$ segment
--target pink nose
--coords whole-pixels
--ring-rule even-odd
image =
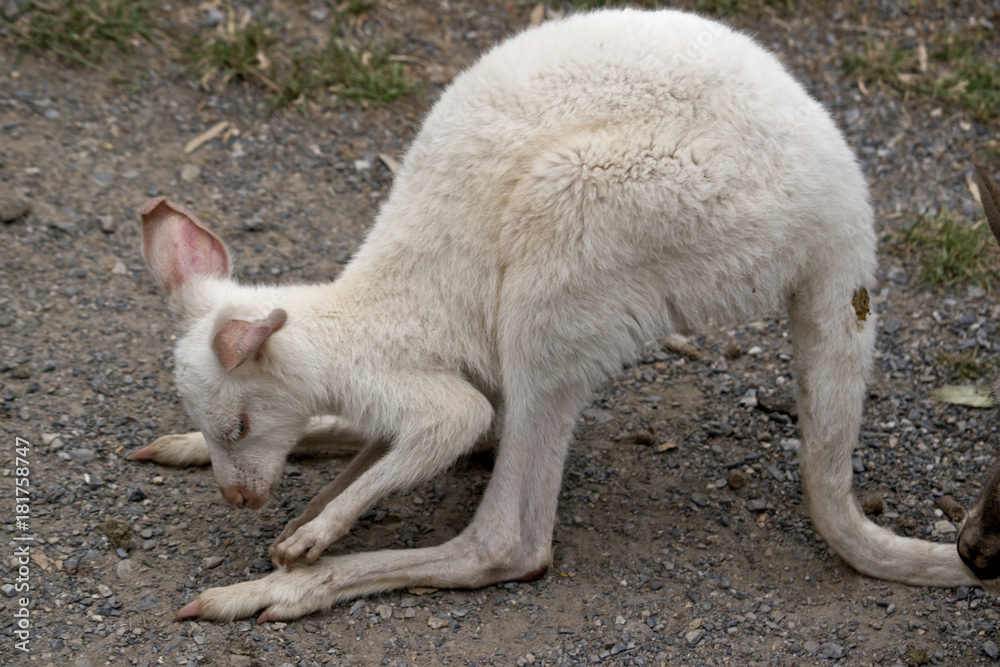
[[[267,499],[267,494],[254,493],[241,486],[219,488],[225,500],[230,504],[241,509],[258,509],[264,505]]]

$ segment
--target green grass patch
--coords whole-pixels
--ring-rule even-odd
[[[976,347],[970,351],[940,355],[937,359],[937,363],[942,366],[950,368],[951,377],[963,381],[975,380],[985,376],[993,377],[997,366],[996,359],[991,355],[980,355],[980,348]]]
[[[952,287],[962,284],[978,285],[992,294],[994,281],[1000,276],[995,268],[998,253],[997,244],[984,219],[970,225],[958,220],[945,210],[933,217],[921,216],[907,230],[896,235],[903,246],[919,258],[921,265],[920,279],[931,288]]]
[[[900,74],[914,69],[916,63],[912,53],[891,40],[883,41],[867,38],[861,51],[846,49],[841,60],[844,73],[848,76],[861,79],[867,84],[872,86],[887,85],[900,90],[903,86]]]
[[[633,7],[647,9],[658,9],[663,5],[657,0],[545,0],[546,4],[556,9],[567,7],[571,7],[574,11],[586,11],[605,8],[614,8]]]
[[[1000,113],[1000,67],[996,62],[980,57],[977,52],[977,45],[987,38],[978,32],[973,35],[950,34],[945,36],[944,42],[933,54],[936,59],[947,64],[951,71],[932,83],[930,91],[933,95],[941,100],[960,105],[969,111],[973,118],[981,122],[986,122],[997,118]]]
[[[253,20],[249,20],[238,26],[231,10],[224,24],[218,29],[211,32],[208,36],[195,38],[191,43],[188,56],[199,75],[205,80],[212,78],[215,74],[221,74],[223,78],[223,85],[231,79],[236,78],[249,79],[256,76],[264,76],[269,65],[268,54],[278,44],[278,39],[264,23]]]
[[[789,15],[794,13],[795,7],[794,0],[696,0],[695,10],[707,14],[724,16],[747,15],[755,16],[763,12],[766,6],[777,7]]]
[[[845,48],[842,58],[842,68],[846,75],[860,79],[867,85],[884,86],[902,92],[910,92],[930,97],[965,108],[974,120],[985,123],[1000,117],[1000,65],[991,59],[979,56],[981,46],[988,38],[979,31],[972,34],[954,33],[941,35],[939,46],[933,50],[926,72],[921,72],[915,47],[903,47],[895,39],[879,40],[869,38],[859,50]]]
[[[339,20],[335,21],[325,46],[288,42],[280,37],[278,28],[259,21],[246,19],[237,22],[231,10],[223,26],[195,39],[188,51],[191,64],[206,88],[217,80],[222,87],[232,79],[256,80],[270,89],[269,106],[273,109],[330,94],[362,104],[383,104],[420,89],[419,83],[405,73],[400,62],[393,60],[390,46],[380,42],[358,39],[345,30]],[[357,3],[346,10],[364,11],[365,3]]]
[[[362,104],[385,104],[403,95],[417,92],[420,88],[419,83],[404,73],[401,63],[392,60],[390,47],[372,42],[362,46],[332,33],[326,47],[319,49],[306,49],[292,54],[290,66],[277,72],[275,78],[277,89],[270,99],[271,107],[282,107],[325,91]]]
[[[694,0],[694,2],[682,3],[681,8],[692,9],[703,14],[728,17],[740,15],[758,16],[768,7],[776,7],[790,15],[795,11],[795,0]],[[646,9],[659,9],[674,6],[673,2],[657,0],[545,0],[547,4],[556,8],[568,6],[578,11],[614,7],[636,7]]]
[[[49,4],[33,2],[15,16],[0,13],[3,21],[9,25],[11,36],[19,52],[30,51],[53,54],[65,60],[89,67],[93,67],[132,53],[137,39],[150,39],[152,28],[146,3],[134,0],[67,0],[63,2],[54,1]]]

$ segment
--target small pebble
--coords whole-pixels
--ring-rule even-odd
[[[182,181],[187,182],[191,182],[197,179],[201,174],[201,169],[199,166],[192,164],[185,164],[181,169],[180,176]]]
[[[225,14],[217,8],[212,7],[205,10],[205,25],[209,27],[214,27],[222,24],[225,19]]]
[[[989,639],[982,643],[982,648],[984,652],[989,657],[995,661],[1000,656],[1000,650],[997,645],[994,641]]]
[[[93,181],[102,186],[107,186],[112,184],[114,180],[113,174],[106,172],[96,172],[91,177]]]
[[[820,656],[830,659],[838,659],[844,656],[844,648],[841,644],[834,642],[827,642],[820,647],[818,652]]]
[[[943,519],[935,522],[932,529],[942,536],[954,534],[958,531],[956,527],[949,519]]]
[[[695,645],[707,632],[703,629],[699,628],[691,631],[685,634],[685,640],[688,645]]]
[[[0,193],[0,222],[5,223],[10,223],[27,216],[31,210],[30,204],[16,199],[6,199]]]
[[[125,558],[127,559],[120,560],[117,565],[117,574],[120,579],[125,580],[131,579],[139,570],[141,566],[138,562]]]
[[[217,556],[208,556],[202,559],[201,564],[201,568],[203,571],[212,569],[220,565],[225,561],[225,557],[216,555]]]
[[[443,628],[448,627],[450,623],[449,620],[436,616],[430,616],[426,624],[433,629],[439,629]]]
[[[88,449],[78,448],[76,449],[71,449],[67,452],[71,459],[77,463],[83,465],[93,462],[96,457],[95,451]]]

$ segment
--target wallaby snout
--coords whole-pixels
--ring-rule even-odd
[[[240,509],[249,509],[254,510],[259,509],[265,505],[270,496],[270,488],[263,492],[251,490],[243,486],[233,486],[229,487],[220,487],[221,494],[228,504]]]

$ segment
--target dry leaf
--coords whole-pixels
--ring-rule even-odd
[[[190,140],[185,146],[183,151],[186,155],[192,153],[206,143],[220,136],[229,125],[229,121],[221,121],[196,137]]]
[[[928,67],[928,52],[925,44],[922,41],[917,44],[918,71],[922,73],[926,72]]]
[[[379,153],[378,157],[383,163],[390,171],[394,176],[398,173],[401,167],[400,163],[390,156],[383,153]]]
[[[539,3],[531,10],[529,21],[529,26],[538,26],[543,22],[545,14],[545,3]]]
[[[972,197],[982,207],[982,200],[980,190],[978,185],[972,177],[971,173],[966,173],[966,183]]]
[[[214,67],[205,72],[199,81],[200,87],[204,90],[210,90],[211,82],[218,70]]]
[[[260,67],[263,70],[269,70],[271,67],[271,62],[269,58],[263,51],[259,51],[256,56]]]
[[[990,408],[994,405],[990,387],[986,386],[980,387],[975,387],[968,385],[946,385],[931,392],[931,399],[937,402],[953,404],[979,408]]]
[[[40,551],[34,551],[31,557],[43,570],[47,571],[51,569],[51,561],[45,554]]]
[[[678,447],[677,443],[669,440],[668,440],[656,446],[656,451],[661,453],[667,451],[674,449]]]

